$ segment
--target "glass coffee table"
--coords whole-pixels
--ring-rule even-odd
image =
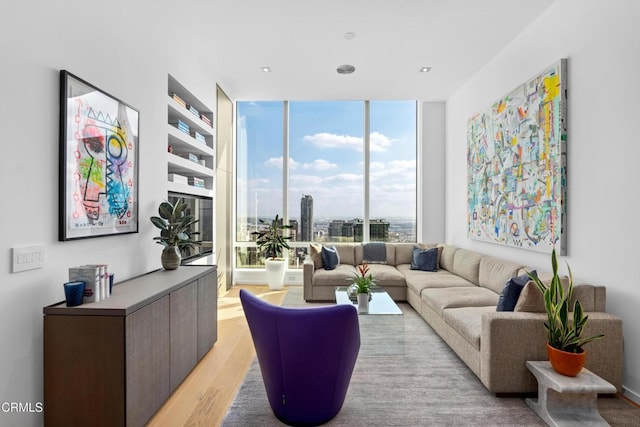
[[[378,287],[371,289],[371,299],[369,302],[369,306],[368,313],[361,313],[359,314],[380,315],[401,315],[402,311],[398,306],[383,288]],[[347,287],[340,286],[335,288],[336,304],[349,304],[357,307],[357,302],[352,301],[348,296]]]

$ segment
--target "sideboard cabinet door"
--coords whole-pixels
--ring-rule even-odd
[[[214,272],[198,279],[197,283],[198,289],[198,326],[198,361],[200,361],[212,347],[217,339],[217,274]]]
[[[127,426],[143,426],[170,395],[170,296],[168,295],[138,310],[126,317],[126,372],[127,392],[126,396],[127,420]]]

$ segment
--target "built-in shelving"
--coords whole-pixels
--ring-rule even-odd
[[[199,187],[175,180],[168,180],[168,191],[190,194],[208,197],[213,197],[214,190],[215,162],[215,135],[213,126],[209,125],[206,120],[214,124],[214,115],[213,110],[201,101],[190,91],[169,74],[168,79],[168,90],[167,109],[168,113],[167,136],[167,169],[168,175],[175,174],[188,178],[198,178],[204,180],[204,188]],[[189,133],[179,129],[176,124],[179,120],[188,127]],[[175,100],[172,95],[175,94],[186,103],[186,107]],[[187,107],[191,106],[197,110],[198,116]],[[189,155],[197,157],[197,161],[190,160]],[[200,135],[200,140],[196,138],[194,131]],[[199,116],[205,116],[205,121]]]

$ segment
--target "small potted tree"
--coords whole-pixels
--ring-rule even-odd
[[[287,242],[291,238],[288,236],[284,236],[283,230],[293,228],[288,225],[284,225],[277,214],[274,219],[270,221],[266,221],[261,219],[259,221],[263,228],[252,233],[257,236],[256,243],[265,258],[265,268],[269,289],[275,290],[283,289],[284,277],[286,270],[286,260],[283,256],[283,251],[291,249]]]
[[[573,291],[573,277],[568,263],[569,282],[566,289],[562,286],[560,278],[557,273],[558,267],[555,249],[552,250],[552,279],[548,286],[537,277],[529,273],[528,274],[543,294],[547,317],[547,321],[544,325],[548,335],[547,350],[550,363],[557,372],[569,376],[576,376],[583,368],[586,357],[586,352],[582,347],[586,344],[596,339],[603,338],[603,334],[586,337],[582,335],[588,319],[580,302],[576,300],[573,306],[573,314],[570,313],[570,303]]]
[[[193,247],[198,245],[202,242],[193,239],[199,233],[191,231],[191,226],[198,222],[192,215],[187,215],[185,211],[187,206],[182,200],[178,200],[175,205],[167,201],[162,202],[159,206],[158,211],[159,216],[153,216],[149,219],[155,226],[161,230],[160,236],[152,238],[164,247],[161,257],[162,266],[167,270],[172,270],[176,269],[180,266],[182,258],[181,251],[184,248]]]

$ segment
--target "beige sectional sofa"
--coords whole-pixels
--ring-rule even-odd
[[[397,301],[406,301],[412,306],[479,378],[488,389],[496,394],[527,393],[537,391],[537,383],[526,367],[526,360],[546,360],[544,323],[546,318],[541,295],[532,282],[525,286],[514,312],[496,312],[496,305],[505,283],[511,278],[526,273],[522,265],[450,245],[440,245],[439,271],[431,272],[410,269],[414,244],[402,243],[386,243],[387,258],[385,264],[369,264],[375,280]],[[589,317],[585,334],[605,333],[605,338],[589,343],[586,348],[588,353],[586,367],[613,384],[618,390],[622,392],[623,350],[622,322],[619,318],[605,312],[606,298],[606,287],[581,284],[574,286],[574,297],[579,298]],[[304,298],[308,301],[333,301],[335,286],[346,286],[355,272],[355,267],[363,262],[362,244],[343,243],[335,245],[340,257],[340,264],[335,270],[325,270],[317,256],[306,260],[303,266]],[[433,244],[420,247],[437,246]]]

